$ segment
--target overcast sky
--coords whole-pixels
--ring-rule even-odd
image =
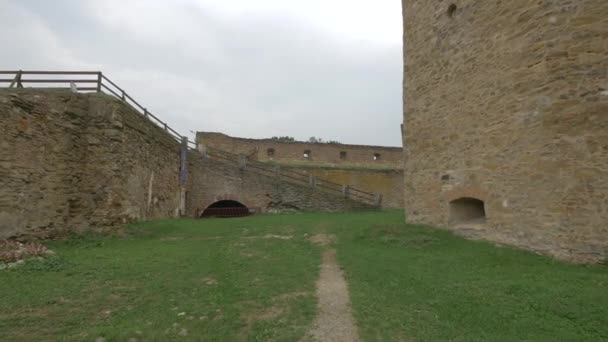
[[[235,136],[258,138],[287,135],[302,139],[314,136],[346,143],[400,146],[402,58],[401,38],[402,30],[400,0],[394,0],[119,0],[0,0],[0,69],[100,70],[126,90],[153,113],[184,134],[190,131],[216,131]]]

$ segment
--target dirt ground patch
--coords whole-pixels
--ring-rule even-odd
[[[272,239],[289,240],[293,239],[293,235],[285,235],[269,234],[265,234],[267,235],[255,236],[247,236],[242,238],[245,239]]]
[[[277,304],[270,307],[259,310],[254,310],[247,313],[244,317],[244,321],[246,322],[246,326],[251,327],[255,322],[260,321],[271,320],[279,317],[285,312],[285,308],[280,304]]]
[[[261,238],[268,239],[274,239],[289,240],[293,238],[293,236],[291,235],[280,235],[269,234],[265,235]]]
[[[258,308],[247,311],[241,318],[244,323],[244,327],[241,333],[243,337],[248,335],[256,322],[265,321],[269,321],[281,318],[280,317],[289,313],[289,306],[288,302],[292,299],[304,296],[309,296],[313,294],[302,291],[297,291],[295,292],[290,292],[282,294],[273,298],[273,305],[265,308]]]
[[[309,241],[314,244],[320,246],[328,246],[332,244],[335,240],[335,236],[322,233],[321,233],[313,235],[309,239]]]
[[[218,281],[213,277],[211,276],[207,276],[200,279],[199,282],[205,285],[210,286],[217,285],[218,283]]]

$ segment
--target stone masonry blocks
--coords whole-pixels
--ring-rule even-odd
[[[567,260],[585,262],[606,259],[608,249],[608,2],[604,0],[559,1],[547,0],[476,1],[472,0],[432,1],[403,0],[404,30],[404,141],[406,152],[404,196],[407,220],[453,229],[469,236],[522,247]],[[467,227],[449,225],[449,202],[462,197],[471,197],[485,201],[486,224]]]

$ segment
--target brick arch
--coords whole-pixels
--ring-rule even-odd
[[[229,200],[238,202],[242,204],[248,208],[252,208],[251,203],[240,196],[235,194],[229,193],[219,194],[214,196],[211,200],[204,201],[198,209],[196,213],[198,218],[204,210],[214,203],[221,201]]]
[[[489,215],[489,211],[488,202],[489,196],[488,192],[484,190],[480,187],[475,185],[470,186],[460,185],[449,191],[445,192],[443,196],[446,213],[445,222],[448,226],[453,219],[453,203],[462,200],[480,200],[483,204],[483,213],[484,221]]]
[[[444,199],[449,202],[456,200],[460,198],[473,198],[478,199],[482,201],[487,202],[488,197],[488,193],[477,186],[459,186],[449,191],[444,194]]]

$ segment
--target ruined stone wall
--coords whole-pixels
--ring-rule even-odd
[[[179,206],[178,174],[179,170],[179,145],[158,127],[121,102],[103,94],[75,94],[64,90],[0,89],[0,238],[15,236],[49,237],[66,231],[108,226],[135,220],[152,219],[173,216]]]
[[[565,259],[577,261],[594,261],[607,257],[608,245],[608,0],[534,1],[524,0],[496,1],[455,0],[447,2],[404,0],[405,50],[404,118],[407,161],[405,167],[405,206],[408,220],[457,229],[468,235],[531,249]],[[476,198],[485,201],[486,223],[455,225],[450,223],[449,213],[450,201],[464,197]]]
[[[196,139],[198,143],[233,153],[246,155],[253,160],[264,161],[272,161],[280,163],[326,165],[355,166],[363,166],[373,168],[403,168],[403,163],[402,147],[390,147],[340,144],[318,144],[299,142],[281,142],[268,139],[248,139],[231,137],[221,133],[203,132],[198,132]],[[310,151],[309,158],[304,157],[304,151]],[[273,149],[275,153],[269,154],[268,149]],[[346,152],[345,156],[341,157],[341,152]],[[379,154],[378,158],[374,159],[374,154]]]
[[[322,167],[308,167],[304,168],[290,167],[289,169],[305,174],[309,174],[321,179],[327,180],[339,184],[349,185],[353,187],[370,193],[379,194],[383,196],[381,204],[383,208],[403,208],[403,184],[404,178],[402,170],[349,169]]]
[[[193,184],[188,193],[188,216],[197,216],[206,208],[215,202],[223,200],[232,200],[240,202],[249,208],[261,213],[291,211],[308,211],[337,212],[357,210],[370,210],[375,209],[370,205],[347,199],[338,194],[325,192],[319,189],[314,189],[309,186],[290,183],[274,177],[265,176],[247,169],[241,170],[236,165],[227,164],[211,159],[204,158],[195,151],[191,151],[188,157],[188,175]]]
[[[134,221],[174,217],[179,214],[181,190],[179,185],[180,157],[180,144],[165,131],[119,100],[103,94],[76,94],[66,90],[40,89],[0,89],[0,239],[11,237],[30,238],[48,238],[72,231],[81,231],[93,228],[113,226]],[[187,216],[195,217],[200,210],[220,199],[233,199],[264,212],[291,210],[314,211],[339,211],[373,209],[370,205],[357,202],[304,185],[292,184],[203,158],[199,151],[189,150],[187,160],[188,169],[186,203]]]

